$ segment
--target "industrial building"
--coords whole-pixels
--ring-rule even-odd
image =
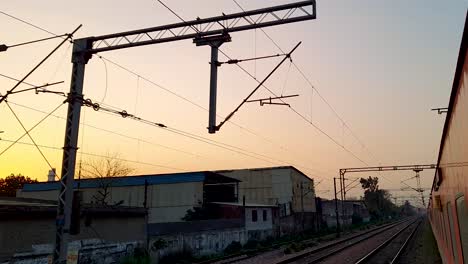
[[[297,232],[304,229],[316,229],[318,224],[317,210],[315,204],[315,197],[314,180],[293,166],[281,166],[279,167],[255,168],[251,169],[229,170],[215,171],[218,173],[228,177],[240,180],[239,187],[239,199],[245,197],[246,203],[252,203],[272,205],[276,205],[279,207],[281,234]]]
[[[339,222],[341,226],[347,226],[353,224],[353,217],[355,222],[358,218],[359,220],[365,223],[370,221],[370,215],[366,205],[363,200],[345,200],[344,202],[340,200],[327,200],[317,199],[317,207],[319,207],[319,213],[321,216],[321,224],[327,227],[336,227],[337,222],[336,219],[336,209],[338,212]]]
[[[98,194],[106,189],[107,196],[105,197],[107,205],[119,205],[137,207],[146,207],[148,211],[148,223],[181,222],[187,211],[194,208],[210,202],[238,202],[237,191],[239,180],[220,175],[212,172],[191,172],[182,173],[105,178],[87,179],[75,181],[75,190],[79,189],[82,193],[82,203],[96,203]],[[17,197],[42,199],[56,201],[58,196],[59,182],[40,182],[42,183],[27,184],[17,192]]]

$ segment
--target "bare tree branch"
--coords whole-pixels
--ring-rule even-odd
[[[119,159],[119,155],[114,153],[106,156],[105,158],[94,159],[85,161],[82,165],[82,177],[86,179],[98,179],[98,189],[95,196],[94,194],[92,197],[95,203],[102,205],[108,205],[110,196],[111,196],[112,186],[114,183],[116,177],[127,176],[135,172],[135,169],[128,166],[126,163]]]

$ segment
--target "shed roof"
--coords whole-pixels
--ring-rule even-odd
[[[145,185],[146,181],[148,185],[169,184],[193,182],[218,183],[240,182],[239,180],[224,176],[213,172],[205,171],[199,172],[176,173],[168,174],[157,174],[147,175],[129,176],[108,178],[112,181],[112,187],[139,186]],[[45,182],[25,184],[22,190],[24,192],[42,191],[59,190],[60,184],[57,180],[53,182]],[[83,179],[81,180],[75,180],[74,184],[74,188],[77,188],[78,184],[80,184],[80,188],[98,188],[102,182],[103,179]]]
[[[55,218],[57,211],[57,202],[53,201],[37,199],[10,197],[0,197],[0,220],[23,219],[50,218]],[[92,204],[84,204],[80,207],[82,212],[94,216],[105,217],[109,217],[113,216],[122,217],[144,216],[146,213],[146,209],[142,207],[118,206],[108,206]]]
[[[237,171],[245,170],[252,171],[256,171],[281,170],[286,169],[293,170],[300,174],[301,175],[307,179],[305,180],[313,181],[313,179],[314,178],[310,177],[295,167],[293,166],[287,165],[289,166],[275,166],[271,167],[253,168],[238,169],[224,170],[218,170],[214,172],[219,173],[227,173]]]

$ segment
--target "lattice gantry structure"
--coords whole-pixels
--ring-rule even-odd
[[[231,41],[231,33],[315,19],[316,15],[316,0],[309,0],[277,6],[206,18],[198,18],[194,20],[155,27],[79,39],[74,41],[72,57],[73,68],[68,97],[68,108],[66,124],[63,158],[60,184],[61,184],[58,201],[56,228],[56,239],[54,255],[54,263],[66,263],[67,244],[70,232],[71,212],[73,197],[74,176],[76,161],[77,143],[78,139],[81,107],[84,101],[83,96],[83,85],[85,73],[85,66],[93,54],[101,52],[190,39],[198,46],[211,46],[211,69],[208,132],[216,133],[217,70],[219,66],[218,57],[218,49],[223,43]]]

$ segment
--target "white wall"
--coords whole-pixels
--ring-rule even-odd
[[[246,230],[265,230],[270,229],[270,231],[273,227],[272,214],[272,209],[270,208],[246,208],[245,217],[246,217],[245,222],[245,226]],[[255,222],[252,221],[252,217],[253,211],[257,211],[257,221]],[[265,222],[263,219],[263,213],[264,209],[267,213],[267,218]]]

